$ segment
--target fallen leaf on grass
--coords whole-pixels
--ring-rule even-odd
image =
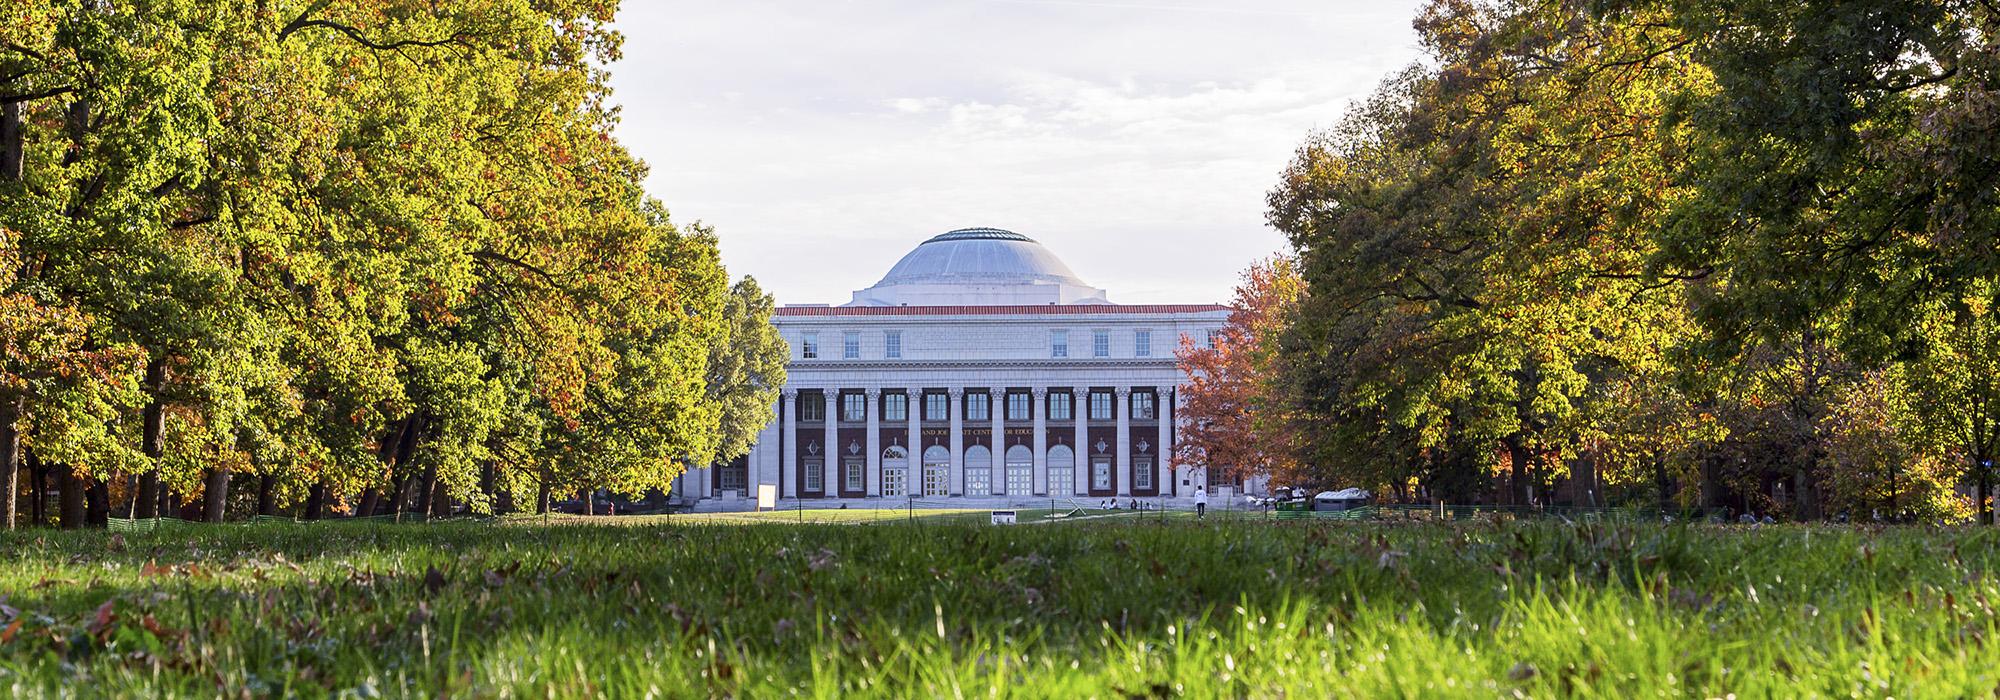
[[[837,562],[838,555],[833,551],[826,549],[822,549],[813,555],[808,563],[809,569],[813,571],[819,571],[834,566]]]
[[[22,626],[23,620],[16,618],[3,630],[0,630],[0,644],[7,644],[14,638]]]

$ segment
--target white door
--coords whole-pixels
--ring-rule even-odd
[[[1048,481],[1050,495],[1073,495],[1075,490],[1074,471],[1074,454],[1070,447],[1063,445],[1057,445],[1050,448],[1047,455]]]
[[[882,495],[886,497],[901,497],[907,494],[908,474],[908,466],[907,452],[902,446],[891,446],[885,450],[882,459]]]
[[[1016,445],[1007,449],[1005,456],[1006,495],[1021,496],[1032,495],[1033,475],[1032,451],[1023,445]]]
[[[949,452],[945,447],[934,445],[925,450],[923,454],[923,496],[944,496],[948,494]]]
[[[992,459],[990,450],[985,445],[974,445],[966,450],[964,470],[965,492],[966,496],[984,496],[993,494],[991,477]]]

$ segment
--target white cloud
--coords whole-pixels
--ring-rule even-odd
[[[1282,248],[1282,238],[1263,225],[1263,196],[1308,130],[1333,124],[1345,106],[1417,55],[1408,24],[1415,3],[1238,2],[1232,12],[1194,11],[1191,3],[1120,2],[866,1],[815,4],[651,2],[626,9],[627,60],[613,69],[626,117],[620,136],[654,167],[648,188],[683,220],[702,219],[718,227],[732,272],[754,274],[784,302],[838,302],[875,281],[900,255],[929,235],[958,226],[995,225],[1037,237],[1087,279],[1127,303],[1225,300],[1244,264]]]

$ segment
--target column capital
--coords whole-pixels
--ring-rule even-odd
[[[906,394],[913,397],[923,395],[923,390],[919,387],[912,387],[904,389]]]
[[[796,399],[799,392],[794,388],[784,388],[780,390],[782,398],[787,401],[792,401]]]
[[[868,398],[872,400],[879,398],[882,393],[882,389],[878,388],[866,388],[865,392]]]
[[[1116,396],[1122,400],[1128,398],[1133,391],[1132,387],[1126,386],[1119,386],[1114,389]]]
[[[966,395],[966,390],[961,387],[947,388],[947,393],[954,401],[962,399]]]
[[[1048,387],[1033,387],[1031,390],[1032,396],[1038,401],[1045,399],[1049,392]]]

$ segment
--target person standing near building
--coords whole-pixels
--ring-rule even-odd
[[[1198,518],[1204,518],[1208,498],[1204,487],[1198,486],[1194,495]]]

